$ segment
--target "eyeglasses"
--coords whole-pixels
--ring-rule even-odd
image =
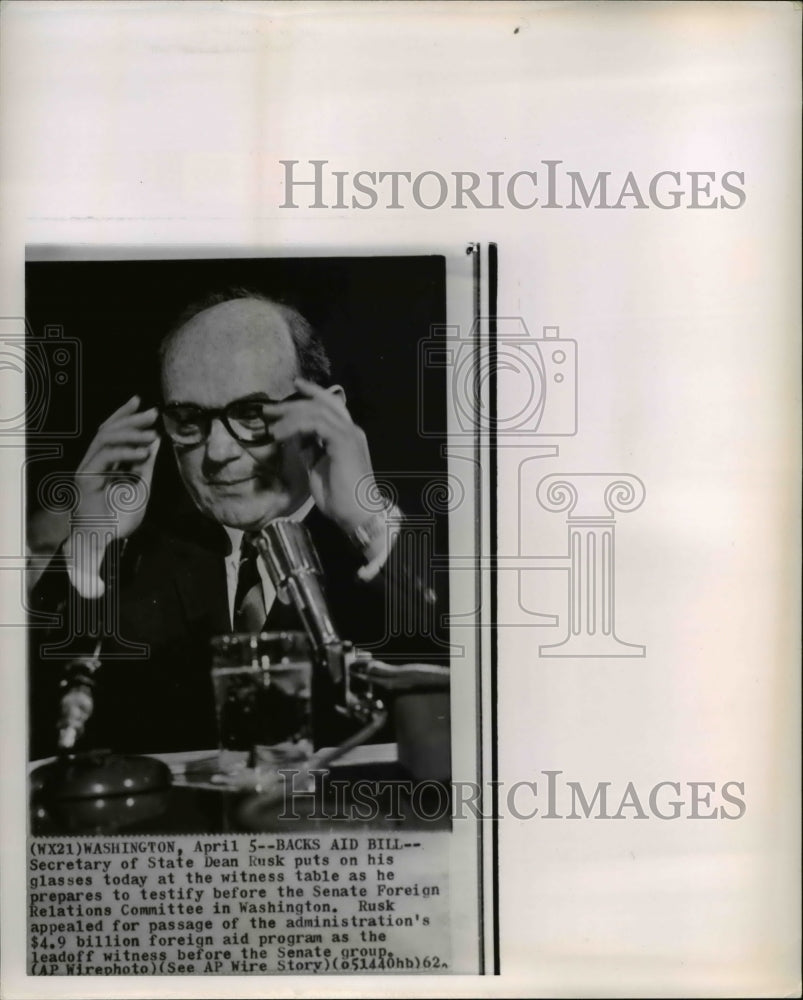
[[[233,438],[243,444],[263,444],[271,440],[270,425],[279,418],[275,415],[266,415],[263,411],[264,405],[288,402],[304,398],[301,393],[296,392],[280,400],[263,397],[252,397],[234,401],[222,408],[203,408],[191,404],[175,403],[160,408],[162,423],[166,433],[174,443],[183,446],[198,445],[207,439],[214,419],[219,418]]]

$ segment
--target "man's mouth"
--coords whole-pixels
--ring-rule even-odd
[[[258,473],[243,477],[228,479],[215,478],[206,480],[206,485],[215,490],[232,490],[250,483],[257,482],[261,488],[276,488],[282,484],[283,480],[278,469],[266,468],[261,468]]]
[[[253,480],[255,477],[252,475],[242,478],[234,479],[219,479],[207,480],[207,484],[216,488],[228,488],[246,483]]]

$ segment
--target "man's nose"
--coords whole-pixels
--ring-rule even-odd
[[[215,463],[223,463],[239,456],[243,450],[236,440],[229,432],[219,417],[214,417],[211,422],[205,445],[205,452],[208,460]]]

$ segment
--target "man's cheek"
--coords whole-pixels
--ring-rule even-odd
[[[211,501],[210,491],[200,475],[187,464],[178,461],[178,470],[185,489],[197,506],[204,508],[208,506]]]
[[[300,448],[289,446],[282,449],[281,455],[277,461],[277,466],[284,481],[295,487],[308,480],[308,465]]]
[[[258,475],[263,470],[268,471],[281,469],[284,463],[284,449],[280,449],[277,445],[271,444],[258,449],[251,450],[248,455],[253,469]]]
[[[201,464],[201,460],[194,455],[194,453],[190,453],[178,457],[178,466],[180,474],[185,483],[194,491],[202,490],[205,485],[205,479],[202,473]]]

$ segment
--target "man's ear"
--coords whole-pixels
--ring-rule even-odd
[[[327,391],[328,391],[338,398],[345,404],[347,403],[346,395],[345,391],[341,385],[336,384],[329,387]]]

